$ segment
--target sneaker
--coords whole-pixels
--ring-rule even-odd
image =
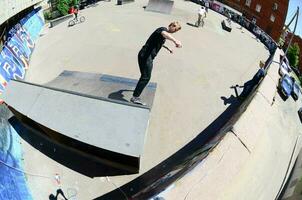
[[[130,100],[132,103],[145,106],[148,105],[146,103],[142,102],[140,98],[138,97],[132,97]]]

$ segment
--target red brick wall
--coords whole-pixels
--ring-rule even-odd
[[[224,3],[233,8],[246,15],[249,20],[256,18],[257,22],[256,23],[259,27],[269,34],[275,41],[279,41],[278,40],[281,34],[285,21],[287,13],[289,0],[251,0],[251,4],[249,7],[245,5],[246,0],[218,0],[223,3]],[[256,6],[257,4],[261,5],[261,11],[259,12],[256,11]],[[273,10],[273,6],[275,2],[279,5],[278,6],[277,10]],[[275,20],[273,23],[270,19],[271,15],[275,15]]]

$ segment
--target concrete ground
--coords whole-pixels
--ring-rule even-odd
[[[301,122],[297,113],[302,104],[301,98],[296,101],[290,96],[285,102],[279,95],[277,91],[277,87],[280,76],[278,72],[279,68],[279,59],[283,52],[277,49],[273,61],[266,75],[254,94],[255,95],[250,103],[236,122],[232,126],[232,130],[228,132],[221,142],[212,150],[208,156],[191,171],[159,195],[167,199],[181,199],[194,200],[198,199],[209,200],[214,200],[218,199],[227,200],[261,200],[282,199],[277,197],[294,164],[302,145],[301,140]],[[301,160],[296,163],[298,169],[293,175],[293,179],[289,184],[289,188],[286,196],[290,196],[294,189],[298,179],[301,177]]]
[[[190,141],[227,108],[228,104],[234,101],[234,92],[230,87],[237,84],[242,85],[245,81],[249,80],[258,69],[259,60],[267,60],[269,54],[263,45],[255,40],[254,36],[247,31],[241,32],[238,25],[233,22],[233,31],[230,33],[222,30],[220,22],[224,17],[212,11],[207,16],[204,28],[195,28],[185,23],[195,23],[198,6],[190,2],[176,1],[171,15],[167,15],[144,11],[143,7],[148,3],[144,0],[120,6],[115,5],[116,2],[101,2],[95,7],[91,7],[81,11],[86,18],[85,22],[72,27],[67,27],[67,21],[51,29],[46,28],[37,42],[36,48],[32,56],[30,66],[26,76],[26,81],[38,83],[45,83],[53,79],[64,70],[70,70],[101,73],[139,79],[139,72],[137,62],[137,54],[143,44],[154,29],[160,26],[166,26],[172,21],[180,21],[183,29],[174,35],[183,43],[183,48],[179,49],[174,48],[174,54],[169,54],[163,48],[155,60],[151,82],[157,82],[158,86],[151,114],[144,152],[141,162],[140,174],[114,177],[107,179],[103,177],[91,179],[67,168],[45,156],[23,141],[25,170],[35,174],[39,174],[49,177],[28,176],[28,182],[34,199],[47,199],[51,193],[55,193],[60,186],[70,198],[83,200],[95,198],[124,184],[144,173],[174,153]],[[60,183],[54,179],[56,173],[60,176]],[[167,40],[166,45],[173,47],[173,44]]]

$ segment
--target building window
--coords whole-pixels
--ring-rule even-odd
[[[272,15],[271,14],[270,19],[273,23],[275,21],[275,17],[276,16]]]
[[[246,0],[245,3],[245,5],[250,7],[251,3],[251,0]]]
[[[256,6],[256,11],[259,12],[261,11],[261,6],[262,5],[258,4]]]
[[[273,9],[275,12],[278,8],[278,5],[279,4],[275,3],[273,5]]]

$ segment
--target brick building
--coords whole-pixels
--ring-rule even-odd
[[[277,42],[282,32],[286,17],[288,8],[289,0],[217,0],[237,10],[246,16],[250,20],[254,22],[262,29],[268,34]]]

